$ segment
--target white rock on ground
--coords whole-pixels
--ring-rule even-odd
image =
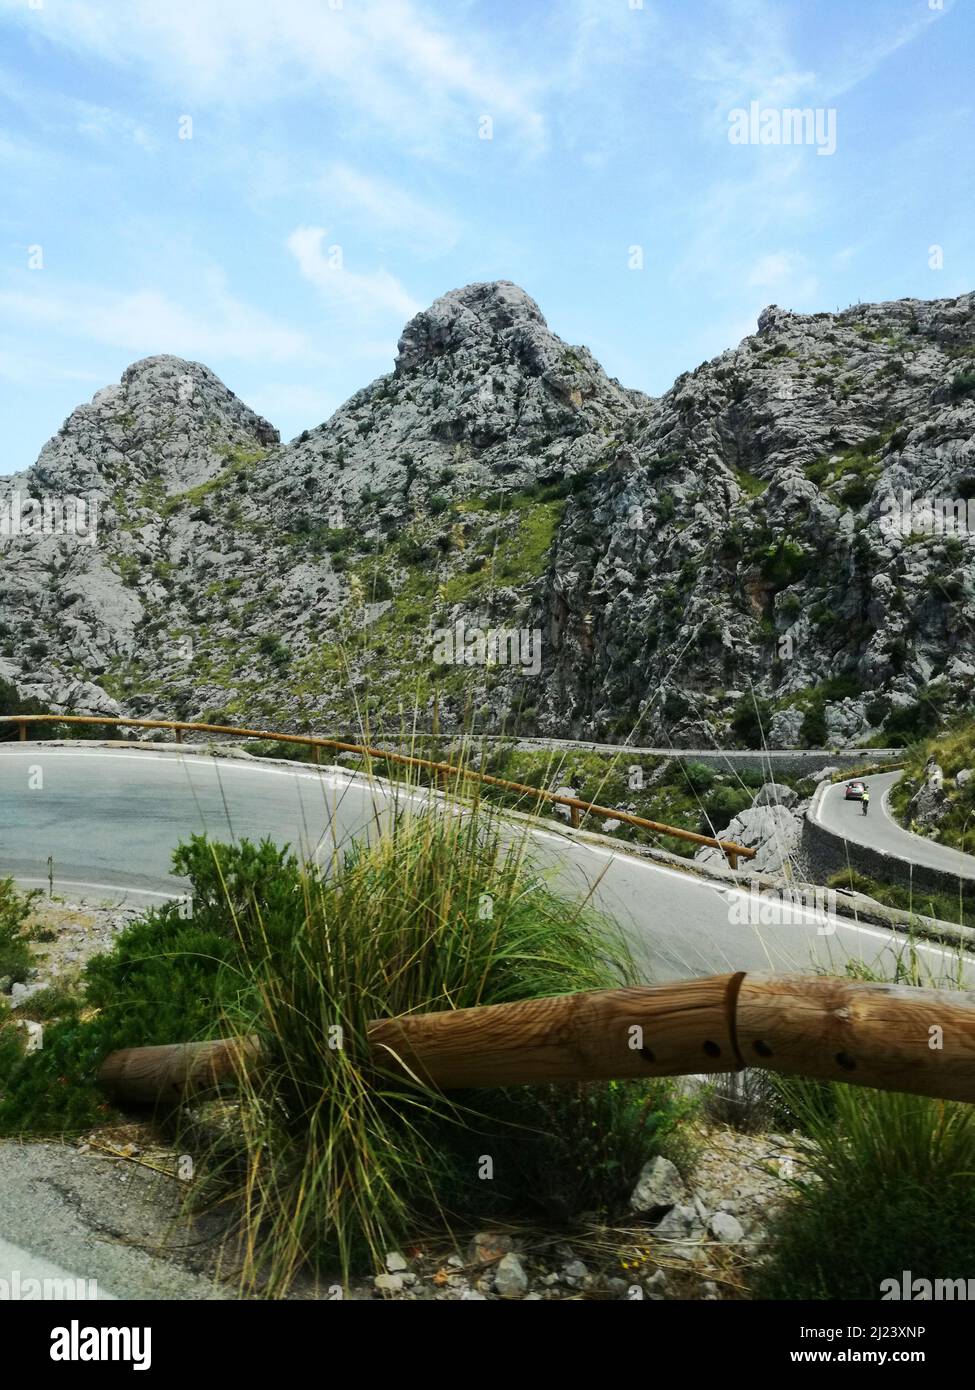
[[[495,1273],[495,1290],[502,1298],[509,1299],[522,1298],[528,1287],[528,1278],[520,1258],[517,1254],[512,1252],[503,1256],[497,1265]]]
[[[643,1213],[671,1207],[686,1198],[686,1187],[675,1165],[664,1156],[658,1156],[643,1166],[636,1186],[630,1198],[630,1207],[634,1212]]]

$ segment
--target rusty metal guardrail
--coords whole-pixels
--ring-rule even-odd
[[[733,869],[737,869],[739,858],[752,859],[757,851],[746,846],[661,823],[608,807],[496,777],[473,769],[376,748],[367,745],[302,734],[288,734],[265,730],[183,721],[150,720],[134,718],[40,714],[0,715],[0,723],[18,726],[20,741],[26,741],[28,726],[32,724],[85,724],[112,727],[120,726],[172,730],[179,745],[184,731],[220,734],[236,738],[258,739],[311,746],[316,763],[322,748],[356,753],[368,759],[425,768],[436,773],[446,788],[452,779],[468,779],[569,808],[572,827],[578,828],[583,814],[616,820],[654,833],[720,849]]]

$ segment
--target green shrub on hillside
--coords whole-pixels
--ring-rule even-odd
[[[946,728],[909,747],[903,777],[891,788],[890,801],[893,809],[903,823],[907,824],[909,801],[925,782],[927,762],[932,758],[942,769],[944,790],[947,800],[944,814],[932,833],[938,841],[969,853],[975,853],[975,778],[969,779],[960,786],[956,782],[957,773],[975,767],[975,720],[968,714],[955,720]]]
[[[811,1139],[806,1158],[814,1182],[795,1182],[795,1194],[770,1229],[770,1255],[757,1270],[751,1291],[759,1298],[779,1299],[880,1300],[884,1279],[901,1280],[902,1271],[931,1279],[971,1279],[975,1256],[975,1107],[918,1097],[838,1085],[827,1088],[807,1086],[791,1087],[791,1106]]]

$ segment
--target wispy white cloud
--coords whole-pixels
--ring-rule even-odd
[[[22,386],[36,386],[40,383],[55,381],[72,381],[101,384],[101,380],[97,373],[86,370],[67,367],[33,355],[28,355],[19,350],[13,350],[0,346],[0,379]]]
[[[805,256],[792,251],[781,250],[760,256],[752,265],[746,277],[746,282],[749,286],[780,295],[791,307],[802,308],[812,302],[818,287],[817,278],[812,272]]]
[[[79,133],[100,142],[120,139],[131,141],[148,152],[158,149],[158,141],[146,130],[145,126],[116,110],[84,101],[74,101],[70,105],[74,115],[75,127]]]
[[[224,358],[249,361],[307,361],[314,358],[314,350],[304,333],[291,329],[216,287],[191,309],[154,288],[127,293],[74,286],[68,289],[48,288],[39,283],[36,291],[11,290],[0,293],[0,314],[9,321],[128,351],[134,356],[168,353],[191,358]]]
[[[382,125],[388,137],[429,151],[446,143],[450,134],[476,141],[478,116],[490,113],[499,129],[506,127],[537,150],[545,143],[545,122],[535,100],[535,81],[519,73],[511,51],[496,50],[489,31],[477,36],[477,42],[460,42],[434,17],[408,0],[356,0],[336,7],[323,0],[288,0],[288,4],[270,4],[263,0],[126,0],[77,0],[28,12],[19,0],[0,0],[0,6],[55,45],[113,64],[147,72],[167,93],[181,93],[180,100],[213,103],[222,107],[252,106],[316,92],[369,122]]]
[[[873,76],[891,56],[924,35],[932,24],[943,22],[954,7],[956,0],[944,0],[943,7],[933,8],[919,0],[903,13],[907,16],[899,22],[894,18],[889,29],[867,35],[859,34],[857,43],[849,45],[846,52],[838,55],[836,62],[824,76],[824,93],[827,100],[839,97]]]
[[[291,233],[285,244],[296,261],[300,274],[319,291],[331,306],[369,315],[391,313],[405,319],[416,313],[421,306],[408,293],[396,278],[383,269],[366,273],[345,268],[343,247],[336,243],[326,244],[327,230],[321,227],[300,226]]]
[[[460,234],[460,220],[449,211],[433,205],[389,180],[369,174],[344,163],[336,162],[329,167],[318,186],[324,205],[332,212],[339,211],[367,226],[374,236],[408,246],[417,254],[430,256],[443,254],[455,245]]]
[[[803,152],[778,148],[757,150],[729,146],[729,158],[739,162],[742,171],[737,178],[726,163],[726,173],[697,193],[693,206],[687,209],[686,220],[695,229],[674,271],[676,281],[685,282],[707,274],[719,275],[730,289],[744,266],[748,266],[762,242],[774,237],[777,243],[788,229],[803,232],[816,212],[822,191],[804,176]],[[756,154],[759,162],[746,177],[747,157]]]
[[[776,0],[718,0],[708,6],[707,18],[701,26],[689,26],[683,13],[671,12],[660,38],[660,47],[685,78],[692,101],[709,100],[713,119],[724,121],[727,111],[756,99],[762,106],[826,105],[873,77],[889,58],[919,38],[949,14],[957,0],[944,0],[944,8],[931,10],[925,0],[891,0],[881,25],[876,24],[877,9],[847,9],[843,24],[822,28],[816,61],[796,52],[800,42],[795,9]]]

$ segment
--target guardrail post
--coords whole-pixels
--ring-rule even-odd
[[[727,850],[726,853],[729,866],[732,870],[738,870],[738,856],[736,852],[731,850]]]
[[[581,820],[579,809],[573,805],[570,809],[570,823],[572,828],[579,828]]]
[[[312,753],[313,759],[316,765],[320,765],[321,759],[321,751],[319,745],[313,743],[312,748]]]
[[[20,722],[18,726],[19,732],[19,741],[26,741],[27,737],[27,727],[25,722]]]
[[[177,744],[182,744],[183,740],[183,731],[178,728],[175,731],[175,740]]]

